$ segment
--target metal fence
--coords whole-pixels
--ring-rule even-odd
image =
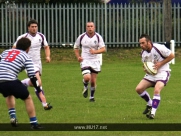
[[[140,34],[145,33],[149,34],[154,42],[164,43],[164,26],[163,18],[164,20],[163,8],[162,4],[124,4],[107,4],[105,7],[105,4],[56,4],[52,5],[46,4],[34,4],[30,3],[28,4],[1,4],[0,14],[1,18],[0,27],[0,46],[7,47],[11,47],[14,42],[18,36],[28,31],[27,30],[26,22],[31,19],[36,19],[39,23],[39,31],[46,35],[49,46],[61,46],[65,44],[72,44],[76,41],[77,36],[85,31],[85,24],[87,21],[91,21],[95,22],[96,26],[96,31],[102,35],[105,40],[107,47],[138,47],[138,38]],[[180,34],[181,34],[180,26],[181,20],[180,10],[181,10],[180,4],[172,4],[172,29],[173,27],[172,38],[176,41],[176,46],[180,46],[181,42]]]

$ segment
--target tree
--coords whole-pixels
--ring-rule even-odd
[[[162,22],[164,22],[163,26],[164,24],[164,29],[165,41],[170,41],[172,38],[172,9],[171,0],[164,0],[163,3],[163,7],[164,7],[163,11],[164,17],[164,21]]]

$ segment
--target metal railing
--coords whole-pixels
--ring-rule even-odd
[[[105,7],[105,4],[56,4],[52,5],[46,4],[34,4],[30,3],[26,4],[15,4],[13,7],[13,3],[5,4],[5,3],[0,5],[1,8],[0,11],[1,20],[0,25],[0,46],[5,47],[11,47],[14,42],[18,36],[28,31],[26,24],[30,19],[36,19],[39,23],[39,31],[45,35],[50,46],[58,47],[66,45],[72,45],[75,41],[79,34],[83,33],[85,30],[85,25],[87,21],[91,21],[95,22],[96,26],[96,31],[102,35],[105,40],[107,47],[138,47],[138,38],[142,33],[146,33],[150,35],[152,39],[152,41],[161,43],[165,42],[164,39],[164,20],[163,8],[161,4],[123,4],[107,4]],[[181,21],[181,17],[180,12],[181,8],[180,4],[172,4],[172,26],[173,30],[172,35],[172,39],[175,40],[176,46],[181,46],[181,37],[180,39],[181,32],[180,27]]]

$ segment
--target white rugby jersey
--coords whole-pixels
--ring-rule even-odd
[[[9,81],[16,80],[18,76],[19,72],[20,72],[25,69],[27,70],[27,73],[29,77],[32,76],[36,75],[35,74],[34,66],[32,60],[26,52],[18,49],[8,49],[10,50],[6,50],[1,54],[0,69],[0,80],[3,81],[1,80]]]
[[[161,44],[153,43],[152,46],[152,48],[150,52],[144,51],[143,50],[141,54],[142,56],[142,62],[153,62],[153,63],[162,61],[163,60],[171,54],[171,49],[170,51],[167,47],[166,49],[166,46]],[[169,67],[169,63],[166,63],[166,64],[159,68],[158,71],[158,72],[163,71],[171,71]]]
[[[30,35],[29,33],[25,33],[25,34],[19,36],[14,44],[15,47],[17,42],[20,38],[25,37],[26,37],[30,39],[31,40],[31,44],[30,49],[28,53],[32,59],[32,60],[34,64],[38,64],[41,63],[41,59],[40,50],[42,46],[48,46],[48,45],[47,41],[45,37],[42,33],[38,32],[37,33],[35,36]]]
[[[101,35],[95,32],[95,35],[93,37],[89,37],[86,33],[84,33],[80,35],[79,36],[76,41],[74,45],[74,48],[81,48],[82,50],[81,55],[83,59],[94,60],[98,60],[100,59],[98,54],[92,54],[89,52],[90,48],[97,50],[100,48],[104,47],[105,45],[105,44]]]

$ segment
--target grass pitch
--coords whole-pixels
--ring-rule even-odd
[[[176,65],[170,65],[172,70],[170,80],[166,87],[161,91],[161,101],[154,120],[149,120],[142,113],[145,108],[146,103],[141,99],[135,91],[135,87],[143,77],[144,73],[142,69],[142,65],[139,54],[140,49],[109,49],[108,52],[103,55],[104,60],[103,61],[102,71],[99,75],[98,73],[97,86],[95,94],[96,103],[90,103],[88,98],[83,98],[82,93],[82,77],[79,65],[74,56],[72,49],[51,49],[52,57],[52,62],[48,64],[43,62],[43,73],[42,77],[43,87],[48,102],[52,102],[53,108],[51,111],[44,111],[41,104],[35,94],[33,88],[28,88],[33,98],[39,123],[106,123],[176,123],[180,123],[181,113],[180,77],[181,73],[180,69],[181,65],[180,60],[180,49],[176,49]],[[160,135],[168,136],[172,135],[181,135],[180,131],[151,131],[153,132],[145,131],[95,131],[53,131],[31,132],[13,131],[9,132],[0,131],[0,135],[18,135],[16,136],[23,135],[29,136],[38,135],[54,135],[75,136],[86,135],[90,136],[94,135],[99,136],[105,135],[114,136],[121,135],[134,136],[147,135],[151,136]],[[29,119],[25,110],[24,103],[20,100],[16,100],[16,110],[19,123],[28,123]],[[5,100],[2,96],[0,99],[0,114],[1,116],[0,123],[9,123],[8,111],[6,105]],[[24,72],[23,71],[18,78],[23,80],[26,76]],[[153,98],[153,87],[147,90]],[[42,51],[42,58],[44,58],[44,54]]]

